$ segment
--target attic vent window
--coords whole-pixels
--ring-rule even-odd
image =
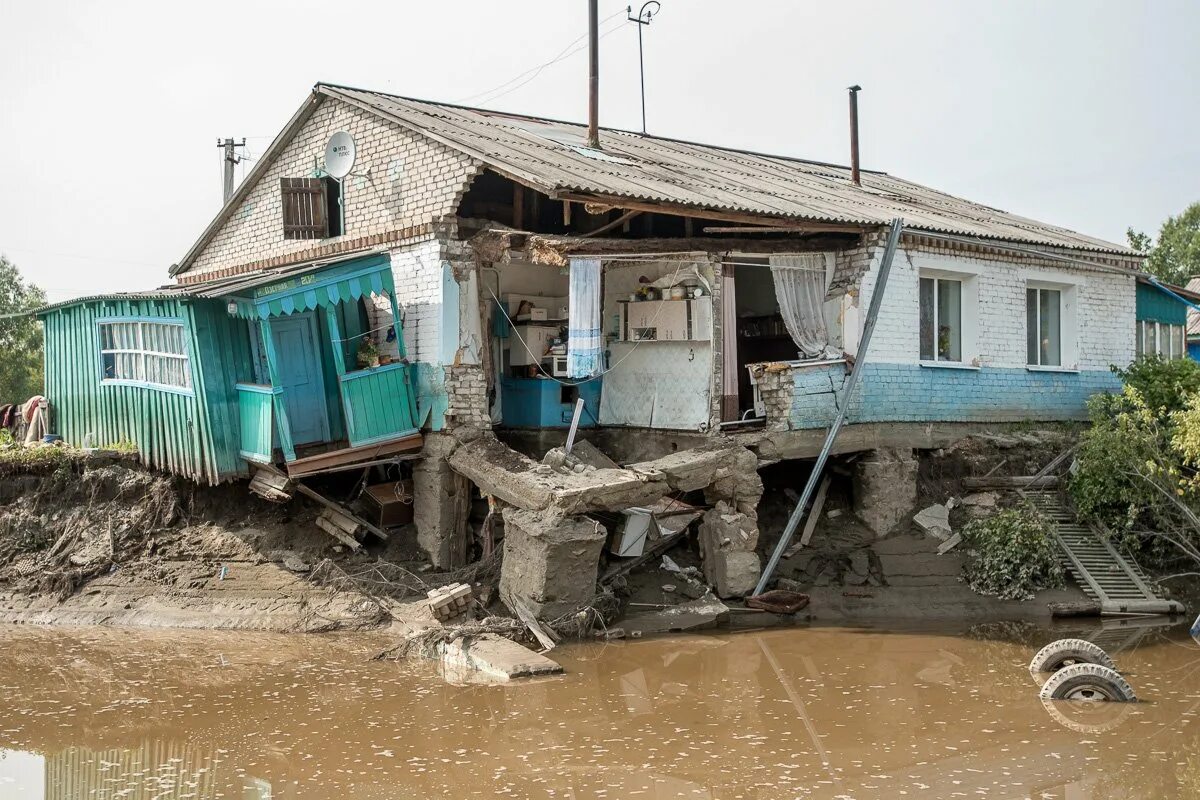
[[[281,178],[281,202],[284,238],[306,240],[327,238],[342,235],[344,231],[344,221],[341,183],[329,177],[316,178]]]

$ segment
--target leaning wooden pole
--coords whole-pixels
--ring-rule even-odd
[[[893,222],[881,262],[853,368],[843,390],[837,414],[829,430],[802,494],[768,563],[764,569],[755,590],[756,595],[764,593],[784,552],[788,547],[818,484],[835,441],[844,423],[851,400],[860,378],[882,302],[895,253],[898,246],[904,220],[897,218]]]

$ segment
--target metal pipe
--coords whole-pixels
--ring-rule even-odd
[[[859,131],[857,93],[862,90],[859,85],[852,85],[849,89],[850,138],[851,142],[851,180],[855,186],[861,185],[860,174],[859,145]]]
[[[853,369],[844,386],[837,414],[829,430],[800,499],[790,517],[783,533],[754,591],[756,595],[764,592],[784,552],[788,547],[814,493],[835,441],[844,423],[847,412],[867,358],[868,350],[879,312],[893,261],[903,227],[902,218],[893,220],[866,318]]]
[[[598,16],[598,0],[589,0],[588,10],[589,16],[589,111],[587,141],[587,146],[591,148],[600,149],[598,127],[599,97]]]

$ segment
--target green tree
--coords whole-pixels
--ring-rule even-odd
[[[31,315],[21,315],[45,304],[45,294],[42,289],[24,280],[15,265],[0,254],[0,402],[22,402],[32,396],[43,392],[43,338],[39,323]]]
[[[1185,286],[1189,279],[1200,274],[1200,201],[1191,205],[1177,216],[1169,217],[1162,225],[1156,242],[1148,235],[1130,228],[1126,231],[1130,247],[1149,254],[1146,267],[1149,272],[1165,282]]]

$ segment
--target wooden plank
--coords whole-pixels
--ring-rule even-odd
[[[361,544],[351,536],[343,531],[335,525],[331,523],[323,517],[317,517],[315,523],[318,527],[349,548],[353,551],[357,551],[361,548]]]
[[[812,531],[816,530],[818,519],[821,519],[821,512],[824,508],[824,496],[829,490],[829,478],[827,474],[821,482],[821,487],[817,489],[817,497],[812,500],[812,508],[809,512],[809,518],[804,520],[804,530],[797,544],[787,548],[787,552],[784,553],[784,558],[791,558],[807,546],[812,536]]]
[[[1031,488],[1034,484],[1034,476],[995,476],[984,478],[966,477],[962,478],[963,487],[968,489],[1007,488]],[[1037,479],[1036,484],[1038,488],[1056,488],[1060,482],[1057,476],[1044,476]]]
[[[295,486],[296,491],[324,506],[346,517],[355,521],[365,529],[384,541],[388,539],[388,534],[376,526],[356,515],[341,505],[324,497],[310,488],[301,483],[297,482]]]
[[[529,609],[516,597],[510,598],[513,610],[538,640],[544,651],[549,651],[555,648],[556,641],[541,625]]]
[[[321,516],[347,533],[353,536],[357,534],[361,528],[356,520],[336,510],[327,508],[322,512]]]

